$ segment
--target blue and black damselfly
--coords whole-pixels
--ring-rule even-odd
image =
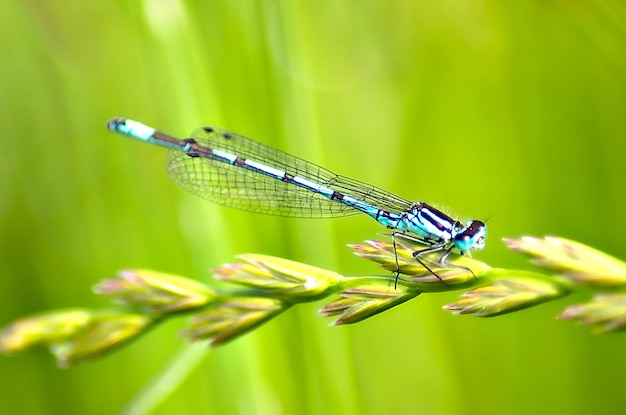
[[[445,263],[449,255],[455,247],[461,254],[469,255],[471,250],[479,250],[485,246],[486,226],[483,221],[473,220],[463,224],[424,202],[411,202],[379,188],[332,172],[322,167],[232,132],[217,127],[202,127],[193,132],[190,138],[178,139],[133,120],[116,118],[108,122],[108,129],[139,140],[169,148],[168,173],[175,182],[195,195],[228,207],[260,213],[290,217],[309,218],[326,218],[352,215],[362,212],[393,231],[392,238],[398,233],[424,243],[426,247],[413,253],[416,260],[427,270],[439,278],[436,273],[419,257],[427,253],[442,252],[438,265],[458,267]]]

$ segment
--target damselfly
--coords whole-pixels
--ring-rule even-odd
[[[411,202],[379,188],[332,172],[317,165],[224,129],[212,127],[202,127],[193,132],[190,138],[178,139],[133,120],[117,118],[108,122],[108,129],[142,141],[170,148],[168,166],[168,173],[174,181],[195,195],[226,206],[243,210],[281,216],[307,218],[326,218],[352,215],[362,212],[393,231],[392,236],[399,232],[422,242],[428,247],[413,253],[417,261],[432,274],[439,277],[419,256],[427,253],[442,252],[438,265],[447,265],[446,260],[453,249],[458,249],[461,254],[469,255],[471,250],[485,247],[486,225],[480,220],[470,220],[465,225],[424,202]]]

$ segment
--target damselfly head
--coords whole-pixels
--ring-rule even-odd
[[[109,121],[108,120],[107,126],[108,130],[112,131],[116,131],[118,130],[120,125],[124,125],[126,120],[127,119],[121,118],[114,118]]]
[[[461,232],[456,234],[454,238],[454,245],[462,252],[466,252],[472,250],[472,249],[479,250],[483,249],[485,245],[485,238],[487,229],[485,223],[477,220],[474,220],[469,222],[466,228]]]

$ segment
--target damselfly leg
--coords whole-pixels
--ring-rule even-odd
[[[396,238],[403,239],[420,244],[431,244],[424,248],[413,251],[412,256],[426,271],[435,277],[445,285],[450,286],[432,267],[434,265],[439,268],[452,268],[461,269],[470,273],[475,278],[477,278],[473,270],[468,267],[461,265],[449,263],[447,260],[450,254],[455,247],[454,243],[436,242],[430,241],[401,232],[393,232],[391,235],[396,267],[395,272],[395,277],[394,288],[397,288],[397,283],[400,277],[400,264],[399,264]],[[438,252],[442,252],[441,256],[435,261],[423,257]]]

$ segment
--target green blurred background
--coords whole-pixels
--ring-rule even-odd
[[[0,141],[0,325],[31,312],[66,306],[107,307],[107,302],[89,293],[91,285],[125,267],[144,267],[211,282],[210,269],[245,251],[276,255],[351,274],[379,272],[373,265],[356,259],[344,245],[375,237],[382,229],[366,216],[323,221],[267,217],[218,207],[186,193],[167,178],[164,151],[106,132],[105,122],[115,116],[134,118],[181,137],[203,124],[225,127],[411,199],[433,202],[465,218],[491,218],[487,249],[476,257],[498,267],[528,267],[524,259],[506,250],[499,240],[505,236],[557,234],[626,258],[623,181],[626,177],[626,7],[623,1],[517,1],[447,2],[370,0],[350,1],[178,1],[6,1],[0,5],[0,118],[3,132]],[[211,413],[216,414],[487,414],[622,413],[626,402],[625,336],[594,336],[586,329],[554,318],[565,305],[587,298],[582,295],[493,320],[454,316],[440,309],[458,294],[425,295],[363,323],[348,327],[327,327],[329,321],[315,315],[321,303],[297,307],[254,332],[216,351],[190,346],[177,336],[185,321],[171,321],[124,348],[90,364],[67,370],[57,370],[48,354],[38,351],[0,360],[0,414],[116,414],[146,388],[164,397],[155,414]],[[158,378],[164,390],[148,386]]]

